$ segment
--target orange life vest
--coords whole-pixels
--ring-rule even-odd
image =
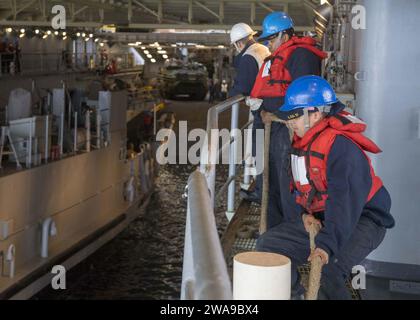
[[[332,146],[337,136],[341,135],[346,137],[356,144],[365,155],[369,163],[372,182],[372,186],[366,202],[369,202],[376,193],[383,185],[381,179],[376,176],[369,157],[365,151],[377,154],[381,152],[378,146],[372,141],[361,133],[366,130],[366,124],[359,119],[345,112],[342,112],[337,115],[323,119],[321,122],[307,132],[303,138],[299,138],[295,135],[291,153],[291,166],[293,178],[292,189],[296,194],[296,200],[308,213],[312,214],[325,211],[326,201],[328,197],[327,172],[327,166],[328,156]]]
[[[264,63],[260,69],[251,93],[251,97],[260,99],[272,97],[282,97],[286,95],[286,91],[292,80],[292,78],[286,67],[288,60],[295,50],[299,48],[305,48],[317,55],[322,60],[327,57],[328,54],[316,48],[316,41],[309,37],[305,37],[301,38],[297,37],[292,37],[290,40],[280,46],[275,52],[275,53],[266,58]]]

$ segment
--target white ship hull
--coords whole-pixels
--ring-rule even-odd
[[[0,178],[0,223],[2,227],[0,242],[0,250],[3,254],[2,265],[2,275],[0,279],[0,298],[5,299],[16,298],[21,299],[30,297],[50,282],[52,266],[59,264],[69,268],[76,264],[124,229],[141,211],[138,207],[140,190],[138,181],[142,170],[151,171],[152,160],[143,164],[138,157],[131,160],[126,160],[126,93],[112,93],[112,103],[110,125],[110,144],[100,149],[72,156],[36,167],[15,172]],[[56,226],[56,235],[52,236],[47,235],[47,257],[41,257],[43,224],[49,217]],[[14,261],[7,261],[7,252],[14,248]],[[128,185],[131,179],[134,189],[132,194],[127,196]],[[141,168],[142,164],[148,167]]]

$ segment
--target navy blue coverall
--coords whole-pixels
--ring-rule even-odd
[[[366,157],[357,145],[344,136],[337,136],[328,156],[327,167],[328,198],[323,216],[323,226],[315,241],[317,247],[322,249],[329,254],[329,263],[323,267],[319,299],[351,299],[351,295],[345,284],[345,280],[350,277],[353,266],[360,264],[382,242],[387,228],[391,228],[396,224],[390,213],[391,203],[391,198],[385,187],[381,188],[367,204],[366,202],[372,183],[369,164]],[[307,263],[310,252],[309,235],[305,230],[301,216],[297,215],[269,230],[258,239],[257,246],[257,251],[278,253],[289,257],[292,261],[292,295],[301,295],[305,291],[301,285],[297,266]],[[301,212],[305,211],[301,207]]]
[[[256,42],[250,42],[234,59],[234,67],[236,71],[236,75],[233,86],[229,92],[229,96],[232,97],[241,94],[245,96],[249,96],[252,90],[257,76],[259,71],[258,63],[254,57],[248,54],[244,55],[250,46]]]
[[[291,144],[288,129],[284,124],[273,122],[271,129],[270,156],[269,163],[269,200],[267,216],[267,228],[269,229],[277,225],[285,219],[300,213],[300,211],[293,198],[288,191],[290,186],[290,179],[287,169],[288,158]],[[319,57],[307,49],[303,48],[298,48],[292,54],[287,62],[286,67],[292,77],[292,81],[300,77],[307,75],[320,75],[321,71],[321,61]],[[284,97],[264,98],[261,109],[276,114],[284,102]],[[261,118],[260,113],[255,116],[254,125],[256,129],[264,129],[264,125]],[[255,193],[262,195],[262,174],[257,177]]]

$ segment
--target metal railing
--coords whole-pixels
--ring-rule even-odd
[[[98,111],[95,115],[88,111],[84,115],[84,124],[82,128],[78,127],[77,120],[78,116],[77,112],[72,112],[71,117],[74,121],[73,128],[67,127],[64,122],[64,113],[58,116],[50,114],[10,121],[8,126],[2,126],[0,134],[0,168],[2,168],[3,155],[10,154],[12,162],[16,162],[17,168],[21,169],[21,164],[24,163],[26,168],[30,168],[33,166],[38,166],[51,160],[58,160],[66,156],[77,154],[79,152],[90,152],[92,148],[96,149],[100,149],[109,145],[109,139],[110,135],[109,123],[102,120]],[[72,150],[68,150],[66,155],[63,149],[65,129],[73,139],[71,146]],[[57,135],[57,145],[52,145],[52,136]],[[6,154],[5,149],[6,144],[10,150]],[[92,127],[92,121],[94,121],[94,127]]]
[[[217,198],[215,194],[216,168],[218,159],[222,150],[229,147],[229,177],[220,190],[228,188],[227,209],[226,213],[229,220],[233,217],[235,210],[235,198],[237,175],[238,137],[239,103],[246,98],[240,95],[229,99],[209,109],[207,117],[207,133],[202,150],[200,168],[191,175],[188,182],[188,198],[184,253],[184,260],[181,293],[181,299],[232,299],[231,283],[229,278],[226,264],[216,226],[214,211],[215,202]],[[219,115],[232,108],[231,117],[231,139],[219,148]],[[249,163],[248,159],[251,155],[251,135],[246,138],[245,162]],[[244,173],[244,184],[249,184],[250,175]],[[249,127],[252,123],[252,115],[249,120],[241,130]]]
[[[213,207],[207,186],[207,182],[203,174],[197,171],[190,176],[188,184],[188,203],[185,238],[182,288],[181,295],[181,300],[212,300],[219,299],[228,300],[232,299],[232,294],[230,281],[217,230],[215,219],[213,212]]]
[[[211,194],[211,198],[214,203],[217,198],[215,194],[216,165],[221,152],[229,147],[229,175],[225,184],[221,189],[228,188],[227,214],[229,221],[232,217],[235,209],[234,203],[236,188],[235,179],[237,178],[236,169],[238,154],[238,133],[249,127],[252,123],[252,117],[250,114],[250,119],[242,128],[238,129],[239,109],[239,103],[245,99],[241,94],[216,105],[209,109],[207,117],[207,132],[203,150],[201,155],[200,164],[200,170],[206,177]],[[231,108],[231,138],[229,142],[219,148],[219,115]],[[250,151],[251,147],[251,137],[247,135],[246,140],[245,161],[248,162],[251,155]],[[249,185],[249,178],[248,169],[244,177],[244,185]]]
[[[7,53],[0,53],[0,76],[22,74],[22,75],[49,74],[59,72],[78,72],[93,71],[101,68],[105,68],[106,64],[115,59],[118,70],[129,69],[134,67],[134,62],[133,55],[129,53],[116,55],[111,55],[106,59],[99,54],[89,53],[81,53],[77,54],[65,53],[25,53],[21,54]]]

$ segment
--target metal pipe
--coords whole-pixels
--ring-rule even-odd
[[[101,119],[100,114],[98,109],[97,108],[96,117],[96,135],[97,139],[96,144],[97,149],[100,149],[101,147],[101,126],[100,128],[101,123]]]
[[[155,137],[157,133],[157,118],[156,120],[157,113],[157,108],[155,103],[154,106],[153,116],[154,122],[154,133]]]
[[[216,113],[221,113],[227,110],[236,103],[238,103],[244,100],[245,98],[245,97],[241,95],[237,95],[222,102],[218,104],[211,108],[212,109],[214,109],[218,112]]]
[[[253,160],[252,151],[253,147],[252,142],[252,136],[253,120],[254,118],[252,113],[250,109],[249,114],[249,121],[250,125],[248,125],[252,128],[247,127],[245,130],[245,142],[244,163],[244,178],[243,183],[241,187],[247,190],[249,189],[251,181],[251,176],[250,172],[253,166]]]
[[[74,149],[73,147],[74,153],[77,153],[78,150],[77,145],[78,122],[77,117],[78,113],[76,112],[75,111],[74,118]]]
[[[148,185],[147,181],[145,163],[145,159],[144,161],[145,153],[144,146],[142,145],[140,146],[139,161],[139,170],[140,178],[141,188],[144,193],[147,193],[149,189],[148,190]]]
[[[48,163],[49,147],[49,115],[46,115],[45,134],[45,156],[44,154],[45,159],[45,163]]]
[[[230,137],[229,141],[223,145],[219,147],[218,154],[217,158],[218,157],[219,158],[221,154],[223,155],[226,149],[231,147],[229,146],[236,140],[240,141],[236,135],[236,139],[235,137]],[[247,127],[251,124],[252,124],[252,121],[250,121],[240,129],[241,132]]]
[[[147,187],[148,190],[151,190],[153,183],[152,185],[151,174],[151,160],[150,162],[151,157],[147,142],[144,145],[144,154],[143,154],[145,158],[144,165],[144,171]]]
[[[194,271],[194,262],[192,254],[192,239],[190,211],[187,209],[186,226],[185,231],[183,263],[182,277],[181,290],[181,300],[194,300],[194,288],[195,284]]]
[[[14,278],[15,272],[15,262],[16,250],[14,245],[12,243],[8,248],[5,259],[8,263],[9,261],[9,278]]]
[[[32,139],[33,121],[34,117],[32,117],[31,119],[30,117],[29,132],[28,144],[27,157],[27,168],[30,168],[32,163]]]
[[[71,126],[71,119],[72,107],[70,99],[70,95],[68,93],[67,95],[69,100],[68,105],[68,127],[70,130]],[[66,97],[66,93],[65,91],[65,95]]]
[[[33,156],[33,161],[35,166],[39,165],[40,163],[40,155],[38,151],[38,137],[36,136],[34,136],[33,151],[34,149]]]
[[[63,155],[63,147],[64,129],[64,112],[62,112],[60,116],[60,124],[59,141],[59,147],[60,145],[59,154],[59,158],[61,159]]]
[[[0,169],[2,169],[2,165],[3,153],[4,147],[7,131],[7,127],[3,126],[1,128],[0,145]],[[17,161],[19,161],[18,158]]]
[[[48,249],[49,237],[51,236],[55,236],[57,233],[56,225],[52,218],[50,217],[49,217],[43,221],[42,228],[41,250],[41,257],[43,258],[47,258],[48,256]]]
[[[184,258],[187,263],[184,267],[181,294],[181,298],[185,299],[189,298],[201,300],[214,300],[219,299],[228,300],[232,300],[232,290],[226,264],[217,230],[212,203],[205,177],[202,173],[196,171],[191,174],[188,184],[188,201],[186,235],[185,236],[186,241],[184,249]]]
[[[231,136],[234,140],[230,146],[229,171],[229,177],[236,177],[236,163],[238,152],[238,142],[237,135],[239,112],[239,103],[235,103],[232,107],[231,122]],[[231,220],[235,212],[235,198],[236,184],[234,179],[230,184],[228,190],[228,198],[226,215],[229,221]]]
[[[85,119],[86,137],[86,152],[90,152],[91,150],[90,146],[91,142],[90,122],[90,112],[88,111],[87,110]]]
[[[216,165],[218,157],[218,145],[219,141],[218,126],[218,114],[227,110],[234,104],[242,101],[246,98],[240,94],[236,96],[228,99],[216,105],[209,109],[207,116],[207,132],[203,146],[200,162],[200,171],[205,174],[211,195],[212,203],[214,204],[216,168]]]

